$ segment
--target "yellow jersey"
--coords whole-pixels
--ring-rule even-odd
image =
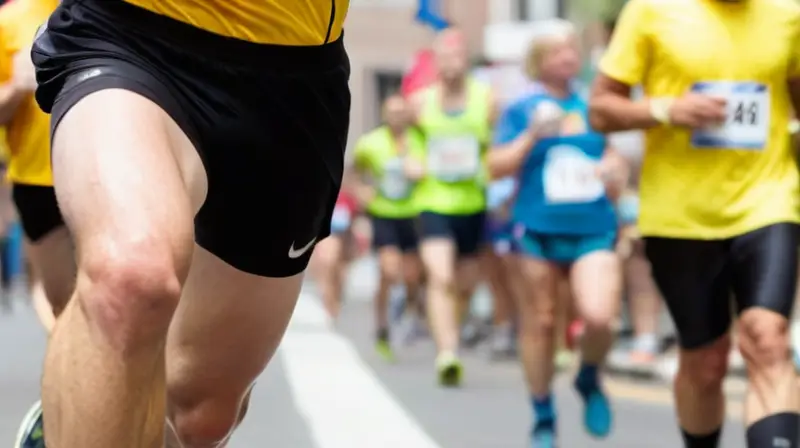
[[[694,131],[671,126],[657,126],[646,131],[646,147],[640,182],[640,231],[646,236],[698,239],[725,239],[779,222],[800,222],[800,179],[786,129],[790,119],[791,103],[786,80],[800,76],[800,8],[794,0],[750,0],[733,3],[716,0],[630,0],[621,13],[612,41],[600,64],[600,71],[611,78],[632,86],[640,83],[648,97],[680,97],[691,90],[726,97],[728,104],[728,120],[718,128]]]
[[[22,101],[12,119],[6,126],[7,141],[10,158],[7,175],[12,182],[32,185],[53,186],[53,181],[50,161],[50,117],[39,109],[32,92]],[[0,82],[8,82],[12,75],[13,56],[19,51],[28,51],[39,26],[44,23],[59,4],[59,0],[13,0],[0,8]]]
[[[349,5],[349,0],[124,0],[129,3],[192,25],[217,34],[258,43],[297,46],[314,46],[337,40],[342,35],[343,25]]]

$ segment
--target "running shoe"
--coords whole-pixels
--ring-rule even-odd
[[[396,342],[404,346],[408,346],[413,344],[418,340],[424,337],[424,325],[416,315],[406,312],[400,320],[397,326],[397,335]]]
[[[42,413],[42,408],[41,401],[37,401],[26,414],[19,428],[15,443],[13,448],[45,448]]]
[[[389,362],[395,362],[396,358],[389,342],[385,340],[377,340],[375,348],[377,353],[384,361]]]
[[[389,335],[389,331],[386,329],[382,329],[378,331],[376,339],[376,350],[379,355],[384,361],[389,362],[395,362],[395,357],[392,348]]]
[[[555,428],[555,422],[551,421],[543,421],[541,422],[537,422],[531,432],[531,448],[557,448],[557,440]]]
[[[515,355],[515,339],[512,326],[509,324],[495,326],[492,331],[491,340],[490,352],[492,359],[498,360],[510,358]]]
[[[581,384],[577,379],[574,385],[584,402],[584,425],[587,432],[592,436],[598,438],[606,438],[611,432],[613,418],[611,406],[609,401],[602,389],[598,384],[594,383]]]
[[[447,387],[457,387],[461,385],[463,373],[463,366],[461,362],[455,354],[448,352],[444,352],[437,356],[436,365],[439,385]]]

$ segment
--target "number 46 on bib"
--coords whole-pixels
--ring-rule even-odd
[[[770,127],[770,93],[768,88],[765,84],[754,82],[715,81],[694,83],[691,91],[725,99],[727,103],[727,120],[718,126],[710,128],[695,130],[692,135],[692,145],[696,148],[739,149],[760,150],[764,149],[768,140]]]

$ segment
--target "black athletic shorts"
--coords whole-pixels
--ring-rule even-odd
[[[386,247],[394,247],[405,253],[416,251],[418,246],[417,229],[416,219],[412,218],[384,218],[372,216],[370,218],[372,226],[372,246],[376,250]]]
[[[258,44],[220,36],[118,0],[64,0],[37,36],[32,51],[39,87],[35,95],[42,109],[52,114],[53,131],[70,108],[87,95],[103,89],[126,89],[154,101],[176,121],[195,146],[205,165],[209,187],[206,201],[194,221],[197,243],[238,269],[258,275],[283,278],[305,270],[314,244],[328,235],[333,208],[341,183],[350,109],[349,62],[342,40],[315,47],[295,47]]]
[[[799,237],[797,224],[782,223],[765,227],[734,238],[719,240],[697,240],[649,237],[645,238],[645,251],[651,263],[653,276],[662,294],[674,321],[681,346],[687,349],[699,348],[715,341],[728,331],[734,311],[731,301],[733,299],[738,314],[751,307],[766,308],[787,317],[791,316],[797,283]]]
[[[12,197],[17,210],[24,233],[30,242],[36,243],[52,231],[64,225],[63,219],[57,201],[54,188],[50,186],[42,186],[17,183],[12,184]]]
[[[455,241],[458,257],[476,256],[480,250],[485,240],[485,230],[486,214],[482,212],[468,215],[448,215],[430,212],[422,212],[419,217],[421,239],[436,238],[447,238]]]

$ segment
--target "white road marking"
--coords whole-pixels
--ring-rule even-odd
[[[322,308],[316,298],[306,295],[301,297],[286,335],[281,346],[280,353],[296,406],[310,428],[316,445],[320,448],[441,448],[393,397],[362,359],[349,341],[333,331]]]

